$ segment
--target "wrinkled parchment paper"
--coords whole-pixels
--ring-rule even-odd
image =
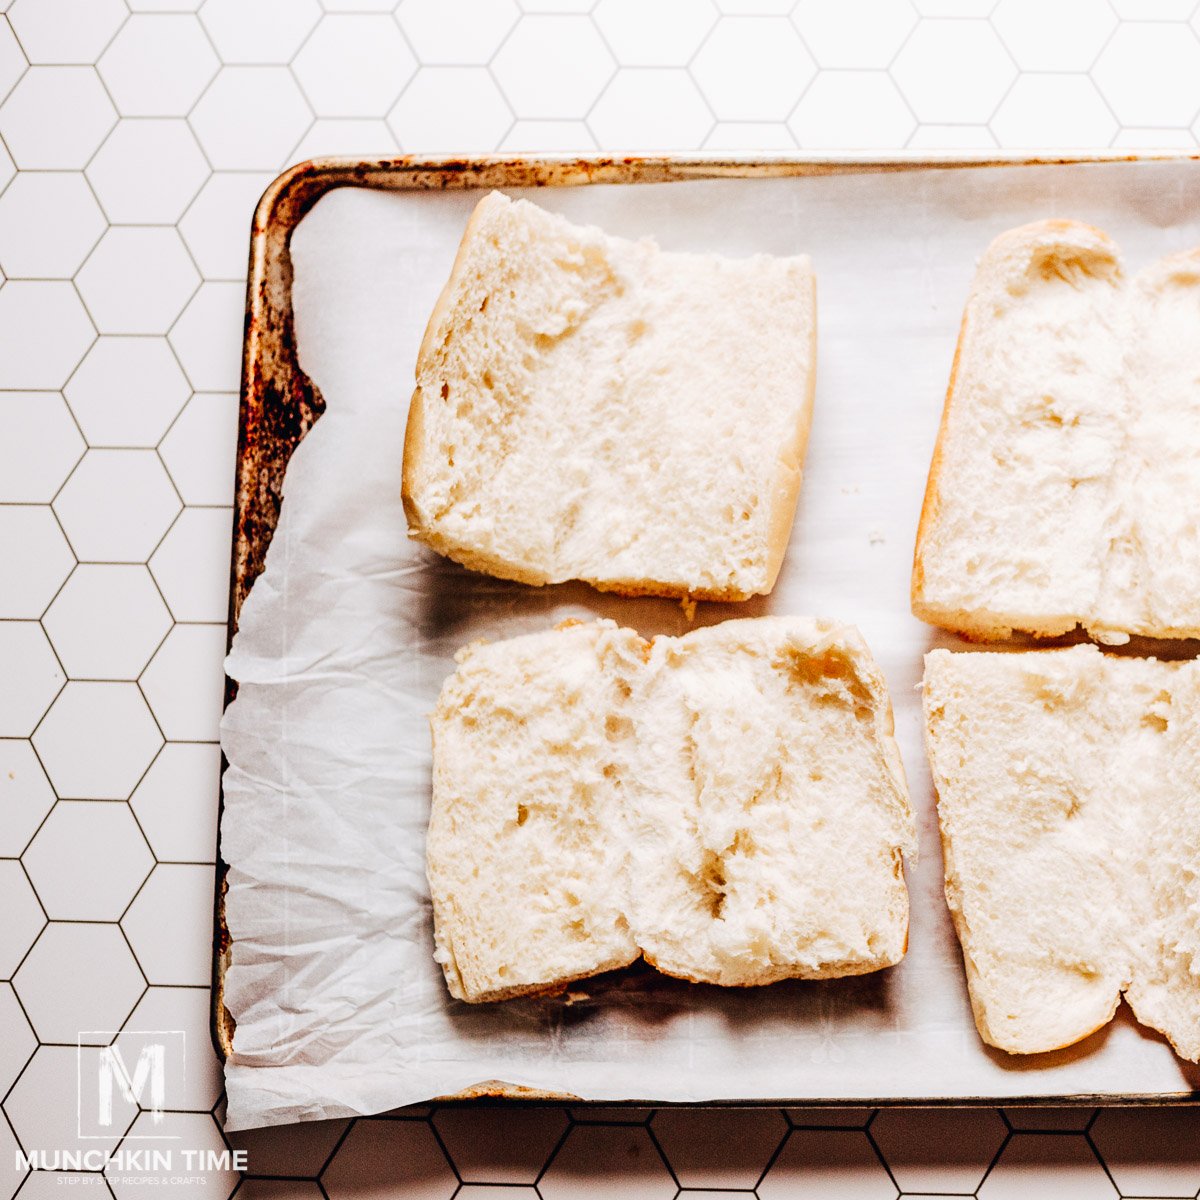
[[[1142,163],[538,190],[535,202],[619,234],[653,235],[668,249],[811,254],[819,283],[819,375],[806,474],[790,550],[774,595],[764,602],[698,606],[697,623],[771,611],[823,614],[857,623],[886,673],[921,833],[920,861],[908,874],[912,905],[910,952],[899,968],[856,979],[733,990],[687,985],[636,972],[603,981],[583,1003],[541,999],[473,1007],[451,1001],[434,961],[422,849],[430,789],[427,714],[460,644],[540,629],[567,616],[610,615],[646,634],[686,630],[680,605],[651,599],[618,600],[576,584],[539,590],[471,574],[407,541],[399,496],[403,433],[416,349],[477,193],[334,191],[321,200],[293,236],[296,324],[302,364],[329,407],[291,461],[280,523],[263,573],[245,605],[227,671],[241,686],[221,728],[228,762],[221,847],[230,866],[227,914],[234,945],[225,998],[238,1026],[227,1074],[229,1129],[381,1111],[492,1080],[601,1100],[988,1098],[1096,1093],[1180,1093],[1200,1078],[1123,1011],[1114,1024],[1072,1050],[1024,1060],[987,1050],[975,1034],[945,902],[933,797],[922,742],[918,685],[927,648],[955,643],[912,618],[907,601],[913,540],[964,298],[979,254],[997,232],[1054,214],[1094,221],[1119,238],[1131,272],[1155,256],[1200,243],[1200,163]]]

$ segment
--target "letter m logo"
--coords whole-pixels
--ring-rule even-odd
[[[133,1072],[129,1071],[123,1060],[120,1047],[116,1045],[101,1048],[99,1058],[97,1115],[101,1127],[112,1127],[114,1084],[125,1100],[150,1111],[155,1124],[161,1124],[165,1105],[166,1079],[166,1046],[160,1042],[144,1044],[141,1048]]]
[[[78,1082],[79,1137],[94,1138],[127,1129],[133,1116],[140,1109],[144,1116],[138,1123],[139,1132],[129,1132],[128,1137],[163,1137],[168,1135],[147,1132],[162,1126],[167,1107],[169,1082],[183,1084],[186,1061],[186,1033],[179,1031],[128,1031],[118,1037],[95,1032],[80,1033],[77,1050]]]

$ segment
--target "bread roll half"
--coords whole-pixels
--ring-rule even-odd
[[[1140,1022],[1164,1033],[1182,1057],[1200,1062],[1200,665],[1104,655],[1092,645],[1008,654],[931,652],[925,661],[924,696],[928,744],[944,851],[946,896],[960,940],[977,1027],[986,1043],[1018,1055],[1048,1051],[1075,1043],[1109,1022],[1123,993]]]
[[[1190,638],[1200,636],[1200,454],[1200,251],[1173,255],[1126,279],[1117,246],[1105,233],[1079,222],[1051,219],[1001,234],[982,257],[966,307],[916,541],[911,602],[916,616],[974,639],[1005,639],[1016,630],[1048,638],[1083,628],[1100,642],[1118,644],[1131,637]]]
[[[404,449],[403,497],[411,535],[469,568],[536,585],[579,579],[621,593],[733,600],[771,592],[792,527],[809,429],[815,370],[815,283],[807,257],[737,259],[661,251],[649,240],[633,242],[573,224],[530,203],[491,193],[478,204],[421,345]]]

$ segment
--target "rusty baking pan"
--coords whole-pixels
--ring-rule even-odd
[[[302,163],[286,171],[267,188],[255,211],[251,231],[241,391],[228,624],[229,641],[234,637],[242,604],[261,571],[279,517],[284,477],[291,455],[325,409],[320,394],[298,365],[291,302],[292,272],[290,240],[295,227],[320,198],[335,188],[424,189],[516,188],[651,183],[720,178],[750,178],[942,169],[975,170],[1003,166],[1199,158],[1165,152],[1135,155],[1119,153],[1027,155],[874,157],[846,154],[807,158],[669,157],[579,158],[570,157],[445,159],[385,158],[373,160],[323,159]],[[212,1039],[223,1060],[232,1052],[234,1021],[223,1004],[225,970],[229,960],[230,940],[224,917],[227,865],[217,851],[212,1002]],[[1135,1096],[1116,1093],[1027,1098],[1034,1104],[1149,1103],[1193,1103],[1194,1097]],[[484,1084],[449,1099],[461,1100],[486,1096],[563,1101],[574,1097],[548,1096],[498,1083]],[[996,1104],[986,1097],[958,1097],[919,1104]],[[225,705],[234,699],[237,684],[226,679]],[[808,1099],[802,1103],[835,1105],[864,1102]],[[918,1102],[892,1098],[878,1103],[904,1105]],[[1022,1103],[1020,1098],[1005,1098],[1004,1104]],[[776,1104],[797,1103],[780,1097]]]

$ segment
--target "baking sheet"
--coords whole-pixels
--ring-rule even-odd
[[[957,643],[911,618],[907,596],[913,537],[962,306],[977,256],[998,231],[1046,215],[1075,216],[1104,226],[1121,242],[1130,268],[1200,241],[1200,167],[1189,162],[1032,167],[537,190],[536,203],[629,236],[652,234],[668,249],[812,254],[818,279],[820,336],[817,397],[805,478],[791,547],[773,597],[740,605],[698,605],[696,623],[767,612],[816,612],[857,623],[890,681],[901,748],[920,822],[921,858],[908,875],[913,910],[909,954],[900,968],[856,979],[727,992],[632,972],[601,981],[585,1004],[539,999],[478,1008],[451,1002],[434,961],[422,849],[429,790],[427,712],[462,642],[535,630],[567,616],[609,615],[649,634],[687,629],[680,605],[650,599],[622,600],[576,585],[537,590],[473,575],[406,541],[398,492],[403,432],[416,346],[478,193],[338,190],[321,199],[293,236],[295,319],[301,364],[322,392],[328,409],[290,461],[282,513],[263,573],[245,603],[227,670],[241,687],[222,724],[227,771],[221,852],[230,866],[226,918],[233,941],[225,1001],[238,1026],[227,1072],[229,1129],[384,1110],[491,1080],[601,1100],[988,1098],[1113,1094],[1181,1095],[1199,1085],[1200,1075],[1122,1013],[1114,1024],[1068,1052],[1019,1060],[984,1048],[972,1025],[957,947],[941,895],[941,863],[916,690],[925,650]]]

